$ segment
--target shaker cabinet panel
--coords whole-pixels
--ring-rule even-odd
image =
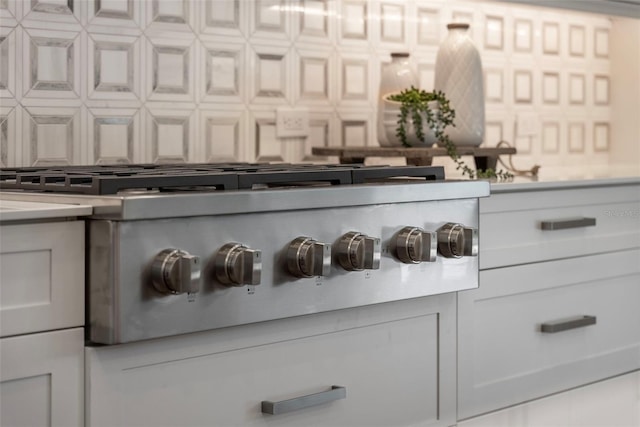
[[[640,249],[480,271],[480,289],[461,292],[458,299],[459,321],[458,346],[459,368],[458,395],[459,419],[467,418],[640,368],[640,312],[637,307],[640,300]]]
[[[79,326],[84,325],[84,221],[69,221],[28,224],[10,224],[0,226],[0,336],[4,337],[27,333]]]
[[[49,426],[70,427],[83,425],[83,417],[84,333],[82,328],[77,328],[51,332],[4,338],[0,339],[0,425],[10,427],[32,427]]]
[[[640,186],[621,186],[620,187],[511,193],[498,193],[480,201],[480,268],[484,269],[607,252],[640,247],[640,225],[637,214],[640,210]]]
[[[343,311],[318,317],[332,320],[333,330],[311,336],[226,351],[213,351],[213,343],[221,339],[217,332],[197,334],[187,342],[181,337],[165,339],[153,349],[143,343],[87,349],[89,407],[88,422],[92,427],[118,425],[157,426],[194,426],[209,425],[232,426],[375,426],[402,425],[446,426],[455,424],[455,294],[436,297],[446,312],[433,311],[435,306],[426,297],[427,309],[396,320],[344,328]],[[194,353],[185,359],[169,356],[171,347],[180,342]],[[294,324],[276,320],[272,325],[286,328]],[[407,304],[393,304],[388,310],[402,310]],[[255,326],[245,326],[237,330],[250,331]],[[264,413],[272,410],[284,412],[277,414]],[[332,391],[332,385],[345,388]],[[296,320],[296,329],[301,328],[300,320]]]

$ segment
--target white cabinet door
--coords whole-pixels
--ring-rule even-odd
[[[4,337],[14,335],[58,329],[82,326],[84,322],[84,221],[64,221],[30,224],[3,224],[0,228],[0,336]]]
[[[84,333],[83,328],[72,329],[0,339],[0,425],[4,427],[30,427],[51,426],[70,427],[83,425],[83,415]]]
[[[341,311],[137,343],[87,349],[87,423],[91,426],[279,426],[448,426],[455,423],[455,294]],[[279,402],[326,391],[335,385],[346,387],[346,398],[276,415],[262,413],[262,401]]]
[[[632,373],[607,380],[534,401],[459,422],[457,427],[579,427],[590,426],[629,427],[640,426],[640,370]]]

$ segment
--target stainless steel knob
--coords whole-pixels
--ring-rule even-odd
[[[162,293],[176,294],[187,293],[196,293],[199,291],[201,271],[199,257],[191,255],[187,252],[179,249],[166,249],[157,254],[151,266],[151,273],[152,283],[155,289]]]
[[[403,263],[410,264],[417,264],[421,262],[432,262],[436,261],[437,247],[437,233],[426,232],[422,229],[417,227],[405,227],[400,230],[396,236],[396,255]]]
[[[367,236],[361,233],[355,232],[349,232],[341,237],[338,244],[338,261],[343,268],[350,271],[356,271],[368,269],[379,269],[381,253],[380,246],[380,239]]]
[[[300,236],[292,241],[289,246],[287,252],[287,264],[289,272],[297,277],[303,277],[307,278],[317,276],[325,276],[329,275],[331,266],[331,245],[319,242],[308,237]]]
[[[478,230],[473,228],[467,227],[457,223],[447,223],[438,229],[438,250],[444,257],[451,258],[460,258],[463,256],[478,256]]]
[[[260,285],[262,264],[261,261],[261,251],[251,249],[238,243],[228,243],[223,245],[216,255],[215,260],[215,273],[216,277],[221,283],[231,286],[256,285]]]

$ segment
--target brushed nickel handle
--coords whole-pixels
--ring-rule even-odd
[[[575,318],[567,319],[561,321],[544,323],[541,326],[541,333],[555,333],[564,331],[588,326],[596,324],[596,316],[583,315]]]
[[[557,220],[550,220],[542,221],[540,225],[542,230],[557,230],[575,228],[587,227],[596,225],[596,218],[584,217],[579,218],[572,218]]]
[[[298,397],[286,400],[276,402],[268,401],[261,401],[262,413],[274,415],[282,414],[310,407],[319,405],[333,401],[346,398],[346,389],[345,387],[333,385],[330,390],[313,394]]]

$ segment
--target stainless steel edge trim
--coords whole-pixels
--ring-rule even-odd
[[[97,196],[12,192],[0,192],[0,198],[10,200],[31,200],[44,202],[93,205],[94,209],[92,217],[97,218],[121,220],[149,219],[262,212],[356,206],[487,197],[490,193],[490,185],[488,181],[435,181],[421,183],[399,184],[371,184],[313,188],[294,188],[270,190],[235,191],[168,195],[164,194],[124,196]]]

